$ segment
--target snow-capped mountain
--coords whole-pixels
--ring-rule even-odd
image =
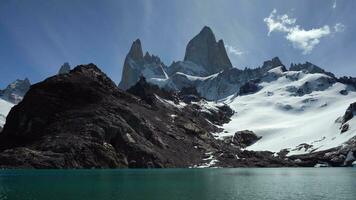
[[[248,147],[249,150],[266,150],[277,152],[283,149],[290,151],[290,155],[294,154],[309,153],[318,150],[324,150],[339,146],[356,135],[356,119],[351,119],[348,123],[348,128],[342,131],[342,117],[350,104],[356,101],[356,94],[355,89],[351,86],[336,82],[334,78],[325,74],[317,73],[308,73],[301,71],[284,71],[279,67],[271,70],[264,76],[258,85],[261,89],[255,93],[246,95],[229,97],[225,102],[235,110],[236,114],[232,117],[232,121],[224,125],[225,132],[217,136],[222,137],[228,135],[232,135],[238,130],[251,130],[263,138],[254,144]]]
[[[26,93],[29,89],[31,85],[29,79],[25,78],[24,80],[18,79],[15,81],[9,84],[4,90],[0,90],[0,98],[1,98],[14,104],[16,104],[20,102],[23,98]]]
[[[200,95],[208,100],[226,103],[234,110],[235,114],[230,122],[222,126],[225,132],[216,134],[217,138],[223,139],[227,136],[233,136],[237,131],[250,130],[263,138],[247,148],[249,150],[268,150],[274,152],[278,152],[282,150],[288,151],[290,155],[309,153],[328,149],[339,146],[356,136],[356,119],[349,120],[346,125],[340,120],[351,103],[356,102],[356,78],[348,77],[336,78],[336,76],[309,62],[301,64],[292,64],[288,70],[278,57],[264,62],[261,67],[241,70],[232,66],[224,48],[222,48],[223,41],[216,42],[215,36],[209,27],[204,27],[201,32],[190,41],[187,46],[184,61],[173,62],[168,68],[162,62],[152,63],[148,68],[145,62],[131,64],[133,48],[141,61],[141,46],[134,43],[125,61],[123,77],[120,85],[131,85],[138,81],[140,76],[144,76],[147,81],[167,90],[179,91],[185,88],[195,88]],[[146,73],[147,70],[151,71],[154,65],[160,69],[158,73]]]
[[[141,75],[148,79],[154,78],[167,79],[168,77],[164,69],[166,66],[160,61],[159,57],[154,56],[149,54],[147,51],[143,57],[143,53],[141,43],[139,39],[134,41],[128,54],[125,59],[122,75],[122,79],[119,85],[120,88],[126,90],[137,83]]]
[[[2,128],[5,123],[6,119],[6,117],[12,107],[21,101],[26,93],[29,89],[31,85],[29,80],[27,78],[23,80],[18,79],[15,81],[9,84],[4,90],[0,90],[0,129]]]
[[[134,85],[139,80],[140,76],[144,76],[147,81],[171,90],[179,90],[185,87],[193,86],[201,90],[202,95],[208,99],[208,95],[215,97],[216,95],[208,94],[205,96],[204,86],[198,87],[203,84],[212,84],[208,81],[202,81],[205,80],[209,80],[225,70],[232,70],[233,68],[225,50],[224,43],[222,40],[217,41],[212,31],[209,27],[204,27],[187,45],[185,56],[183,61],[174,62],[168,67],[156,56],[150,56],[148,52],[143,56],[141,44],[140,40],[134,41],[130,50],[126,57],[123,69],[122,78],[119,87],[125,90]]]

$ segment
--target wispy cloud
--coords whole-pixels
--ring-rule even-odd
[[[228,53],[231,54],[239,56],[241,56],[247,52],[244,52],[233,46],[229,45],[225,45],[225,47]]]
[[[279,32],[286,33],[285,38],[292,43],[293,47],[302,50],[302,54],[307,54],[311,53],[315,46],[320,43],[320,39],[327,36],[332,33],[331,29],[327,24],[322,27],[316,28],[309,29],[311,30],[306,30],[302,28],[296,24],[296,18],[290,18],[287,14],[281,15],[277,15],[277,11],[275,8],[266,19],[264,17],[264,21],[268,27],[268,37],[273,31]],[[335,32],[342,32],[345,28],[343,24],[337,23],[334,27]]]
[[[335,24],[334,28],[335,32],[344,32],[345,28],[345,25],[341,23],[336,23],[338,24]]]
[[[337,5],[337,1],[335,0],[333,0],[332,8],[335,9],[336,9]]]

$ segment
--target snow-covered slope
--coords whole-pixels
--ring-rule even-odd
[[[0,99],[0,128],[1,126],[2,128],[5,123],[6,117],[9,112],[14,105],[14,104],[11,103],[2,99]]]
[[[251,130],[263,138],[247,148],[249,150],[266,150],[277,152],[283,149],[287,149],[290,151],[289,155],[306,153],[309,152],[329,149],[340,145],[356,135],[356,119],[354,118],[349,121],[350,129],[342,134],[340,130],[341,123],[337,119],[344,115],[345,111],[350,104],[356,101],[356,93],[352,87],[336,82],[330,77],[324,74],[310,74],[299,71],[288,71],[284,72],[279,68],[271,69],[259,85],[263,89],[253,94],[242,96],[230,96],[225,100],[236,112],[231,121],[223,126],[225,132],[217,135],[221,137],[232,135],[239,130]]]

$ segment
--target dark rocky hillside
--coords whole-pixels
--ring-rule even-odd
[[[198,103],[184,104],[178,100],[170,101],[167,93],[155,91],[156,87],[152,89],[144,80],[139,82],[131,92],[143,90],[136,96],[121,90],[103,73],[93,64],[77,66],[70,73],[57,75],[32,86],[24,99],[10,111],[5,125],[0,137],[0,166],[6,168],[90,168],[149,167],[187,167],[207,165],[212,166],[289,166],[294,164],[272,156],[268,153],[253,152],[248,153],[214,138],[210,133],[221,131],[213,123],[221,124],[227,121],[233,112],[227,106],[217,107],[213,110],[206,112],[201,112],[202,108]],[[213,158],[207,158],[209,154],[219,161],[211,163]],[[235,156],[247,158],[243,160],[237,160]],[[164,97],[156,96],[160,94]],[[211,119],[212,123],[206,119]]]

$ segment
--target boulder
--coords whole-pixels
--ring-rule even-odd
[[[248,130],[245,130],[241,131],[237,131],[234,135],[232,139],[232,143],[241,148],[246,148],[246,147],[251,145],[258,141],[258,140],[262,138],[261,136],[257,136],[254,132]]]

